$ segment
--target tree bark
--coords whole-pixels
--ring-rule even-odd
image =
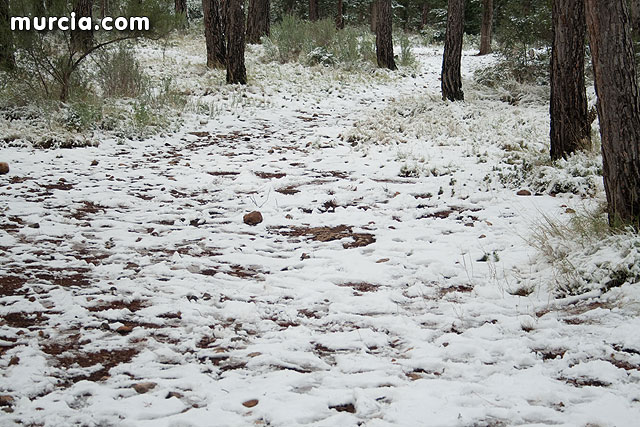
[[[218,0],[202,0],[204,20],[206,45],[207,51],[207,67],[212,68],[224,68],[226,63],[226,54],[225,39],[223,27],[223,22],[220,13],[220,5]]]
[[[632,30],[632,34],[635,39],[640,39],[640,0],[631,0],[630,5],[631,3],[631,16]]]
[[[4,70],[9,71],[15,69],[14,41],[10,28],[9,7],[8,0],[0,0],[0,70]]]
[[[336,27],[338,29],[344,29],[343,5],[343,0],[338,0],[337,5]]]
[[[552,160],[566,157],[577,150],[590,148],[590,121],[588,117],[588,105],[585,88],[584,67],[584,43],[586,35],[586,25],[584,7],[584,0],[553,0],[552,5],[552,50],[550,80],[551,85],[550,112],[550,143]]]
[[[311,21],[315,21],[319,20],[319,0],[309,0],[309,20]]]
[[[76,30],[71,32],[71,43],[72,49],[76,52],[85,52],[91,48],[94,42],[93,29],[86,31]],[[74,3],[73,11],[76,15],[76,19],[83,17],[92,17],[93,0],[75,0]]]
[[[109,16],[109,0],[101,0],[101,4],[100,8],[101,18],[106,18],[104,17]]]
[[[376,44],[377,63],[379,67],[394,70],[398,69],[394,59],[392,37],[392,21],[391,0],[378,0],[377,3]]]
[[[255,44],[259,44],[262,36],[270,36],[270,0],[250,0],[249,2],[247,26],[246,35],[247,39],[247,43]]]
[[[480,48],[479,55],[486,55],[492,52],[491,45],[492,34],[493,14],[493,0],[483,0],[483,15],[481,29],[481,35]]]
[[[227,45],[226,68],[227,72],[226,81],[230,84],[246,84],[247,80],[245,64],[245,29],[244,27],[245,19],[243,7],[243,0],[227,0],[227,12],[226,39]]]
[[[428,18],[431,10],[430,2],[426,0],[423,4],[421,15],[421,19],[420,30],[424,29],[428,22]]]
[[[187,14],[187,1],[185,0],[175,0],[175,10],[176,14]]]
[[[585,0],[587,20],[595,79],[596,93],[598,97],[597,106],[602,144],[604,186],[607,195],[609,222],[612,226],[628,224],[640,229],[640,103],[635,68],[635,61],[626,0]]]
[[[464,0],[449,0],[445,41],[441,77],[441,87],[443,99],[448,99],[452,101],[464,100],[464,93],[462,89],[461,72],[461,60],[463,36],[464,4]]]

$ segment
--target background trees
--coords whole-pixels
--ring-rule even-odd
[[[269,0],[250,0],[249,3],[246,34],[247,42],[255,44],[260,42],[261,37],[270,35],[270,23],[271,19],[270,12],[271,5]]]

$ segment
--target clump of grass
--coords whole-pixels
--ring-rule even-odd
[[[111,51],[107,50],[100,52],[94,61],[97,69],[96,74],[96,78],[105,96],[113,98],[134,98],[142,94],[148,84],[148,79],[143,71],[139,62],[136,58],[132,48],[128,45],[122,44],[116,49]]]
[[[555,274],[554,294],[559,297],[582,294],[595,290],[605,292],[625,284],[640,284],[640,235],[632,229],[616,229],[609,226],[604,208],[600,208],[574,213],[569,221],[560,221],[544,215],[542,223],[537,225],[528,242],[537,249],[543,260],[552,267]]]
[[[272,27],[271,35],[263,40],[267,60],[276,60],[282,63],[297,61],[309,65],[337,65],[348,68],[361,64],[373,65],[375,61],[375,38],[364,28],[349,27],[342,30],[337,30],[334,23],[330,18],[313,22],[306,21],[294,16],[284,16],[280,22]]]

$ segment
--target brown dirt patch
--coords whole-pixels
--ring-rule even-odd
[[[297,193],[300,192],[295,186],[291,185],[288,186],[279,188],[275,190],[276,192],[287,195],[292,195]]]
[[[254,172],[256,176],[257,176],[263,179],[274,179],[272,178],[278,179],[282,178],[286,176],[286,173],[280,172],[275,173],[271,172]]]
[[[85,220],[87,216],[96,214],[100,212],[106,212],[106,207],[99,205],[89,201],[82,201],[83,206],[77,209],[75,213],[71,215],[75,219],[80,221]]]
[[[351,226],[341,225],[335,227],[291,227],[288,231],[286,227],[272,227],[268,229],[284,236],[297,237],[309,237],[313,240],[322,242],[326,242],[348,238],[352,238],[353,242],[346,242],[342,244],[345,249],[368,246],[376,241],[374,234],[364,233],[354,233]]]
[[[91,312],[100,312],[110,310],[118,310],[127,309],[133,313],[138,311],[147,306],[142,300],[135,300],[128,302],[120,300],[111,301],[107,302],[108,301],[99,300],[95,305],[85,308]]]
[[[16,276],[0,276],[0,296],[13,296],[17,295],[17,291],[28,281],[24,278]]]
[[[9,313],[3,316],[0,323],[4,323],[14,328],[31,328],[41,324],[49,319],[41,312],[34,312],[30,313],[24,312],[15,312],[13,313]]]
[[[232,176],[239,175],[239,172],[221,171],[211,171],[206,173],[210,174],[208,175],[217,176]]]
[[[338,284],[338,286],[343,287],[349,287],[353,289],[358,292],[376,292],[379,288],[379,286],[364,282],[357,282],[355,283],[351,282],[347,282],[349,283]]]

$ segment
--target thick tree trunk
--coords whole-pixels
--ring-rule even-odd
[[[85,52],[93,46],[94,39],[93,34],[93,28],[88,31],[81,31],[79,30],[71,31],[71,43],[72,49],[76,52]],[[93,0],[75,0],[73,10],[78,20],[81,17],[92,17]]]
[[[0,70],[4,70],[8,71],[14,69],[15,67],[14,45],[13,36],[10,29],[8,0],[0,0]]]
[[[446,33],[441,78],[441,87],[443,99],[448,99],[452,101],[463,100],[464,96],[461,79],[461,59],[463,36],[464,0],[448,0],[448,9]]]
[[[210,68],[224,68],[226,63],[226,57],[225,38],[223,28],[223,22],[220,13],[220,5],[218,0],[202,0],[204,20],[206,45],[207,51],[207,66]]]
[[[319,0],[309,0],[309,20],[311,21],[315,21],[319,20]]]
[[[336,27],[338,29],[343,29],[344,27],[343,6],[343,0],[338,0],[337,5]]]
[[[635,70],[635,61],[626,0],[585,0],[587,20],[595,79],[595,87],[598,98],[597,105],[602,144],[603,174],[608,206],[609,221],[611,225],[631,224],[638,229],[640,225],[640,101]]]
[[[245,20],[243,5],[243,0],[227,0],[227,16],[226,35],[227,47],[226,66],[227,74],[226,79],[228,84],[246,84],[247,80],[245,65],[245,39],[244,41],[245,30],[244,26]]]
[[[262,36],[269,36],[270,32],[270,0],[250,0],[249,2],[247,26],[246,33],[247,43],[256,44],[260,43]]]
[[[377,0],[377,7],[376,40],[376,46],[377,62],[379,67],[393,70],[397,69],[394,59],[392,37],[392,21],[391,0]]]
[[[492,26],[493,22],[493,0],[483,0],[483,15],[481,29],[481,35],[480,48],[479,55],[485,55],[491,53]]]
[[[553,0],[552,4],[553,38],[552,43],[550,116],[551,122],[550,139],[552,160],[563,158],[576,151],[590,147],[590,121],[588,117],[588,105],[585,88],[584,67],[584,42],[586,35],[586,25],[584,7],[584,0]]]
[[[423,4],[421,15],[421,21],[420,28],[421,30],[426,26],[428,22],[428,18],[431,10],[430,2],[426,0]]]

